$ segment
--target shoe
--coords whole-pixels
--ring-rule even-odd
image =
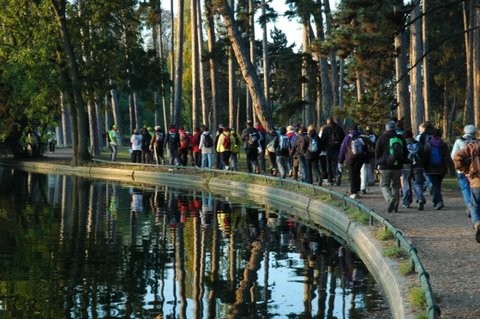
[[[366,190],[364,189],[360,191],[363,193],[361,194],[366,194]]]
[[[474,227],[476,231],[475,236],[476,241],[479,243],[480,243],[480,222],[478,221],[476,222]]]
[[[393,212],[395,208],[394,205],[395,207],[393,200],[389,202],[388,207],[388,213],[389,213]]]
[[[356,194],[352,194],[349,196],[351,199],[355,199],[358,198],[358,195]]]
[[[421,200],[418,204],[418,210],[422,211],[423,209],[424,211],[424,202],[422,201]]]
[[[438,210],[440,210],[444,207],[443,202],[439,202],[439,204],[438,202],[436,206],[435,204],[435,209]]]
[[[402,206],[405,208],[410,208],[410,206],[408,203],[407,205],[403,204]]]

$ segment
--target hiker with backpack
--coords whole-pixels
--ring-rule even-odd
[[[178,153],[179,149],[179,134],[175,125],[170,125],[170,127],[166,135],[164,142],[164,146],[167,150],[169,155],[169,165],[178,165],[179,163]]]
[[[278,134],[274,137],[274,145],[276,152],[276,161],[278,170],[281,178],[286,178],[287,174],[289,171],[289,167],[288,163],[289,159],[290,144],[290,140],[287,135],[287,130],[285,127],[281,127]]]
[[[335,122],[333,118],[327,118],[326,123],[322,131],[321,141],[326,147],[327,171],[328,178],[328,182],[333,186],[335,182],[340,187],[341,179],[341,175],[338,171],[338,159],[340,148],[345,136],[343,129]]]
[[[298,129],[298,134],[296,139],[290,151],[290,156],[291,154],[293,162],[292,171],[292,178],[295,180],[299,180],[305,182],[309,178],[307,175],[305,154],[306,154],[308,146],[308,141],[309,139],[307,134],[307,130],[305,126],[301,125]]]
[[[381,187],[383,197],[387,203],[387,210],[389,213],[394,212],[398,212],[398,208],[400,199],[401,177],[401,169],[403,168],[403,164],[408,161],[406,158],[408,150],[407,149],[405,139],[396,133],[396,126],[394,121],[390,120],[385,124],[385,132],[378,137],[375,149],[375,162],[379,170],[380,180],[379,186]]]
[[[347,168],[350,182],[350,198],[355,199],[360,196],[360,184],[361,180],[360,175],[361,168],[365,161],[366,157],[366,150],[365,143],[361,137],[357,125],[353,125],[348,133],[345,137],[341,145],[338,160],[338,169],[341,173],[344,163]]]
[[[442,139],[440,130],[436,128],[432,130],[432,135],[429,141],[424,145],[424,169],[431,183],[432,202],[435,210],[441,210],[444,206],[443,200],[441,192],[442,182],[448,170],[447,161],[451,159],[448,146]]]
[[[362,166],[361,171],[361,186],[360,186],[362,194],[366,194],[367,187],[375,185],[375,177],[374,173],[375,163],[375,147],[377,136],[373,132],[370,126],[367,125],[364,130],[363,134],[361,136],[365,143],[367,155],[365,161]]]
[[[272,176],[276,176],[278,170],[276,160],[276,155],[275,142],[275,138],[277,135],[276,129],[272,129],[268,131],[268,132],[265,136],[266,147],[265,148],[265,155],[268,157],[269,161],[269,169],[270,173]]]
[[[183,128],[185,127],[180,127],[178,131],[179,137],[179,145],[178,154],[180,165],[185,166],[189,163],[188,162],[189,155],[191,148],[191,135]]]
[[[164,157],[164,146],[165,134],[163,130],[162,130],[160,126],[155,126],[154,129],[154,133],[151,140],[150,145],[150,149],[153,153],[153,156],[156,163],[158,166],[159,164],[163,165],[165,164]]]
[[[459,150],[463,149],[466,145],[476,141],[476,135],[477,131],[474,125],[469,124],[465,126],[463,130],[464,134],[462,137],[456,139],[452,148],[451,155],[452,160],[454,159],[455,155]],[[471,194],[470,184],[468,177],[464,173],[456,169],[457,181],[461,191],[464,202],[466,206],[467,214],[470,214]]]
[[[236,132],[234,128],[230,128],[230,134],[232,138],[232,144],[233,142],[231,149],[230,162],[229,169],[233,171],[237,171],[238,167],[239,151],[240,151],[241,141],[239,136]]]
[[[320,144],[321,143],[317,133],[314,125],[310,124],[307,129],[308,143],[307,151],[305,155],[306,163],[306,183],[315,184],[322,186],[323,182],[323,178],[321,173],[319,160],[321,147]],[[315,174],[315,177],[312,175]]]
[[[480,140],[476,140],[467,144],[455,153],[453,159],[455,168],[464,174],[468,179],[470,187],[470,196],[471,194],[469,209],[470,207],[469,213],[473,227],[475,231],[475,237],[477,242],[480,243]]]
[[[420,143],[413,138],[413,134],[411,130],[405,130],[403,135],[405,139],[408,153],[408,163],[404,163],[402,171],[402,203],[404,208],[409,208],[413,201],[413,193],[415,196],[416,202],[418,205],[418,210],[423,210],[426,202],[423,190],[425,182],[423,163],[424,152]]]
[[[201,151],[202,156],[201,163],[201,167],[203,168],[207,168],[211,169],[213,166],[213,158],[214,140],[207,126],[206,125],[202,125],[200,129],[201,131],[199,146],[199,148]]]
[[[229,129],[228,127],[224,127],[222,132],[218,137],[218,139],[216,147],[216,152],[221,155],[220,156],[221,166],[224,170],[229,170],[229,163],[231,152],[232,140]]]
[[[246,154],[248,173],[259,173],[260,171],[258,164],[258,155],[260,146],[259,142],[260,138],[258,131],[253,127],[252,121],[248,120],[247,123],[247,127],[242,131],[241,138],[244,144],[244,149]]]

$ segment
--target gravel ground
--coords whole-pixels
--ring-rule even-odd
[[[430,276],[431,286],[441,311],[441,318],[469,319],[474,318],[480,318],[480,309],[479,305],[480,287],[473,284],[480,281],[480,273],[478,268],[479,258],[478,252],[480,247],[474,238],[474,233],[470,220],[467,215],[460,191],[454,190],[446,190],[442,192],[445,206],[441,211],[434,210],[430,195],[426,192],[427,203],[424,211],[418,211],[415,205],[410,208],[404,208],[400,206],[398,213],[388,213],[386,203],[383,198],[379,187],[370,187],[365,195],[358,199],[379,214],[385,217],[397,228],[401,230],[403,234],[417,249],[419,257]],[[348,187],[335,187],[338,192],[348,193]]]

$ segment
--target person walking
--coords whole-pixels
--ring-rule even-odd
[[[252,121],[248,120],[247,123],[247,127],[242,131],[241,138],[244,144],[244,149],[246,154],[247,164],[247,168],[249,173],[259,173],[260,169],[258,163],[258,156],[260,144],[260,137],[258,132],[253,126]]]
[[[232,143],[230,159],[230,163],[229,167],[231,171],[236,171],[238,170],[239,150],[240,152],[241,141],[239,136],[236,132],[234,128],[230,128],[230,131],[232,139]]]
[[[455,152],[453,160],[455,168],[462,173],[468,178],[471,193],[469,211],[472,224],[475,231],[475,238],[478,243],[480,243],[480,140],[476,140]]]
[[[402,169],[402,204],[404,208],[409,208],[413,200],[413,193],[415,196],[416,202],[418,205],[418,210],[423,210],[426,202],[423,189],[425,183],[423,163],[424,153],[420,143],[413,138],[413,134],[411,130],[404,130],[404,136],[407,146],[409,163],[405,163]]]
[[[139,129],[135,129],[133,134],[132,134],[130,139],[132,152],[131,155],[131,161],[134,163],[141,163],[142,161],[142,145],[143,139],[142,134],[141,134]]]
[[[388,121],[385,126],[385,132],[378,137],[375,149],[375,160],[379,170],[380,180],[379,184],[381,188],[383,197],[387,203],[387,210],[389,213],[394,212],[398,212],[399,201],[400,197],[401,179],[401,170],[406,160],[407,149],[405,139],[396,133],[395,121]]]
[[[350,183],[350,198],[355,199],[360,197],[360,188],[361,179],[360,172],[366,158],[366,150],[365,143],[361,137],[357,126],[353,125],[349,133],[344,138],[341,145],[338,160],[338,167],[341,172],[343,164],[346,164],[348,170]]]
[[[162,130],[160,126],[155,126],[154,129],[154,133],[152,137],[150,145],[150,149],[153,153],[154,159],[157,165],[161,164],[162,165],[166,164],[165,163],[164,158],[164,146],[165,134],[163,130]]]
[[[441,192],[442,182],[447,172],[448,168],[447,160],[451,159],[447,144],[442,139],[440,130],[436,128],[432,130],[432,136],[426,144],[424,148],[424,167],[431,184],[432,202],[435,209],[440,211],[444,206],[443,198]]]
[[[463,149],[466,145],[475,141],[476,139],[476,133],[477,131],[474,125],[468,124],[470,125],[465,125],[463,130],[464,134],[462,137],[456,139],[454,143],[452,148],[451,155],[452,160],[454,160],[455,155],[459,150]],[[458,170],[456,172],[458,185],[459,185],[464,202],[466,206],[466,210],[468,215],[470,215],[471,193],[470,185],[468,177],[463,173]]]
[[[220,155],[221,166],[223,170],[229,170],[229,163],[230,159],[232,142],[230,133],[229,128],[225,127],[224,127],[222,132],[219,136],[217,141],[216,150],[217,154],[221,154]]]
[[[199,145],[199,150],[200,148],[202,156],[201,163],[201,167],[203,168],[207,168],[211,169],[213,166],[213,155],[214,143],[214,139],[211,135],[207,126],[206,125],[202,125],[200,129],[201,133]]]
[[[279,133],[279,134],[275,136],[274,145],[276,152],[275,156],[278,170],[281,178],[286,178],[287,174],[289,170],[289,164],[288,166],[290,147],[290,141],[287,135],[287,131],[285,127],[281,127]]]
[[[316,131],[315,126],[312,124],[307,127],[308,145],[307,150],[305,155],[307,176],[306,182],[312,184],[322,186],[323,182],[323,178],[321,173],[319,160],[321,148],[320,143],[321,143]]]
[[[375,169],[375,145],[377,137],[373,132],[370,126],[366,126],[364,132],[360,135],[365,143],[367,154],[366,159],[362,166],[361,171],[361,190],[362,194],[366,194],[367,187],[375,185],[374,167]]]
[[[143,127],[141,135],[142,135],[142,141],[141,162],[144,163],[151,163],[153,158],[153,157],[150,150],[150,146],[152,137],[149,132],[147,127]]]
[[[169,154],[169,165],[179,165],[180,162],[178,157],[179,145],[180,143],[179,138],[179,134],[175,126],[176,125],[171,125],[166,135],[166,137],[164,143],[165,148],[168,150]]]
[[[335,182],[339,187],[341,183],[341,177],[337,169],[338,167],[338,157],[342,141],[344,140],[345,134],[342,128],[335,122],[333,118],[328,118],[324,127],[322,131],[321,142],[326,145],[327,172],[328,178],[328,182],[333,186]]]
[[[118,147],[121,143],[121,139],[119,134],[117,130],[117,126],[113,125],[111,130],[108,131],[109,145],[111,153],[111,161],[117,161]]]

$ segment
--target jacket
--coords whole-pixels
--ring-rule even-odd
[[[448,170],[448,160],[451,160],[448,147],[446,143],[439,137],[432,137],[428,143],[424,147],[424,169],[427,174],[436,174],[445,175]],[[438,166],[433,166],[430,162],[432,150],[433,147],[440,147],[441,156],[443,157],[443,161],[442,165]]]
[[[339,153],[338,162],[339,164],[343,164],[344,162],[348,165],[352,164],[354,160],[355,161],[360,161],[364,162],[366,157],[366,147],[364,147],[362,154],[354,155],[351,150],[351,144],[352,140],[357,138],[361,138],[359,132],[356,130],[352,130],[349,134],[345,135],[345,136],[341,144]]]

